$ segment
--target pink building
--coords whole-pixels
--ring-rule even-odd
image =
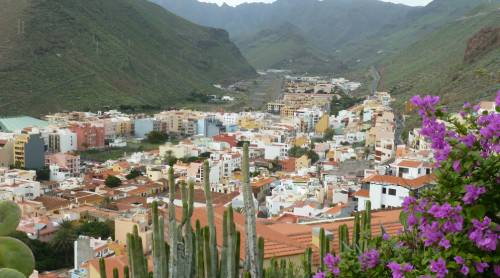
[[[76,133],[77,137],[77,141],[78,151],[84,151],[90,149],[100,149],[104,148],[105,144],[105,131],[103,123],[91,123],[87,122],[85,123],[75,123],[68,127],[72,132]]]
[[[80,156],[78,155],[74,155],[67,153],[65,154],[61,153],[57,153],[55,154],[50,154],[45,156],[45,164],[48,166],[53,165],[57,165],[62,169],[66,169],[70,174],[74,175],[78,175],[80,172]]]

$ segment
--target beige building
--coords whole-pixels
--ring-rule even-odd
[[[14,164],[14,141],[12,140],[0,140],[0,167],[7,168]]]
[[[147,211],[144,210],[133,213],[131,213],[119,217],[114,220],[115,226],[115,240],[120,244],[126,244],[127,240],[127,234],[133,232],[134,226],[138,226],[138,233],[142,240],[143,248],[144,252],[147,253],[151,250],[152,236],[152,231],[149,224],[149,217]]]
[[[295,170],[299,170],[303,168],[309,168],[311,165],[311,159],[309,159],[307,155],[303,155],[295,160]]]

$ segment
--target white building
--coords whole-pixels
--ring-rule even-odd
[[[77,150],[77,135],[73,132],[68,129],[56,129],[47,134],[48,140],[48,151],[52,153],[63,153],[72,152]]]
[[[264,146],[265,150],[264,158],[268,160],[272,160],[277,158],[282,159],[288,157],[288,152],[290,147],[288,144],[282,143],[275,143],[271,144],[268,144]]]
[[[432,175],[424,175],[414,179],[406,179],[401,177],[384,175],[372,175],[363,181],[368,183],[368,188],[362,189],[356,192],[354,195],[358,200],[358,210],[360,211],[365,209],[365,201],[370,200],[372,209],[382,209],[387,208],[400,207],[406,197],[410,196],[410,192],[414,192],[418,196],[419,191],[424,188],[431,186],[434,182],[435,177]]]

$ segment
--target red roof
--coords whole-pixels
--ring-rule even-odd
[[[358,191],[354,193],[354,196],[360,197],[369,198],[369,190],[367,189],[362,189],[358,190]]]
[[[414,168],[418,168],[422,166],[423,162],[422,161],[414,160],[403,160],[397,164],[397,166],[402,167]]]
[[[375,183],[390,184],[397,185],[414,189],[417,189],[430,183],[434,182],[436,178],[434,174],[427,175],[414,179],[406,179],[401,177],[384,175],[373,175],[363,180],[365,182]]]

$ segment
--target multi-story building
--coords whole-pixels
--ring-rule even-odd
[[[73,176],[80,174],[80,156],[67,153],[57,153],[55,154],[49,154],[45,156],[45,164],[46,166],[55,165],[59,166],[61,168],[65,169]]]
[[[77,135],[73,132],[68,129],[56,129],[48,134],[48,153],[65,153],[75,151],[77,150]]]
[[[0,168],[7,168],[13,165],[14,165],[14,134],[5,134],[4,136],[0,136]]]
[[[103,123],[91,122],[87,122],[83,123],[75,123],[71,124],[68,128],[77,135],[77,146],[78,151],[84,151],[90,149],[101,149],[105,147],[105,131]]]
[[[44,167],[45,163],[44,157],[45,145],[40,133],[38,133],[27,131],[23,131],[23,133],[15,135],[14,142],[14,164],[17,168],[34,169],[40,169]]]
[[[135,137],[140,138],[146,138],[147,134],[154,131],[160,131],[161,127],[161,122],[153,118],[142,118],[140,119],[135,119],[134,126],[134,133]]]

